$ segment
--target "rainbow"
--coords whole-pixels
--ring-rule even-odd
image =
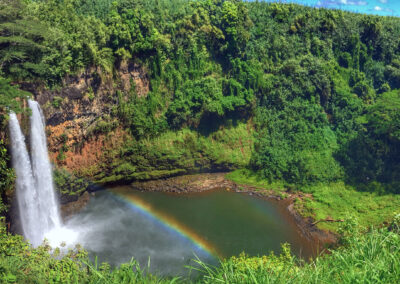
[[[164,227],[170,231],[177,233],[179,236],[184,238],[190,241],[194,246],[203,251],[214,257],[222,257],[222,255],[218,252],[217,248],[200,236],[195,232],[185,225],[181,223],[173,217],[155,208],[150,204],[143,200],[139,197],[135,195],[129,194],[129,191],[121,188],[108,191],[120,200],[128,204],[131,209],[137,211],[146,216],[154,220],[158,220]]]

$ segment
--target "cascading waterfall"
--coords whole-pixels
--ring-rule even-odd
[[[22,230],[25,238],[30,240],[34,244],[41,242],[40,237],[40,231],[37,230],[37,221],[39,218],[37,207],[38,199],[37,193],[35,187],[30,160],[25,142],[25,138],[21,130],[17,117],[15,113],[10,113],[9,125],[11,144],[12,163],[16,174],[16,193],[20,216]]]
[[[38,196],[38,202],[37,206],[38,208],[43,235],[47,232],[55,228],[60,227],[61,223],[58,203],[56,201],[55,193],[54,189],[51,165],[48,156],[47,145],[45,131],[45,121],[42,112],[38,103],[32,100],[28,100],[29,107],[31,108],[32,112],[30,119],[31,133],[30,137],[31,147],[31,151],[32,169],[35,182],[35,186]]]
[[[56,200],[53,182],[51,165],[49,161],[46,142],[44,118],[38,103],[28,99],[28,104],[32,111],[30,119],[30,132],[31,160],[30,160],[25,142],[25,138],[21,130],[17,117],[14,113],[10,113],[9,125],[12,151],[12,161],[16,174],[16,188],[19,211],[23,233],[25,238],[35,247],[41,244],[47,234],[52,231],[57,231],[61,226],[61,221],[58,204]]]

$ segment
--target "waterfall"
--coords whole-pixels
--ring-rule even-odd
[[[38,211],[36,207],[38,196],[35,188],[31,165],[25,142],[25,138],[21,130],[17,117],[15,113],[10,113],[9,125],[11,142],[12,164],[16,174],[16,194],[20,215],[21,224],[23,233],[26,239],[30,240],[33,244],[37,245],[37,242],[40,242],[40,232],[36,228],[36,223],[39,218]]]
[[[31,161],[29,157],[25,142],[25,138],[22,132],[17,118],[14,113],[10,113],[10,118],[9,123],[12,153],[12,163],[16,173],[16,192],[23,234],[26,239],[35,247],[41,244],[46,234],[61,227],[61,221],[58,204],[56,200],[53,182],[51,165],[49,161],[46,142],[44,117],[38,103],[29,99],[28,104],[32,111],[30,119],[30,131]]]
[[[56,201],[55,192],[53,183],[52,170],[48,156],[44,117],[38,103],[29,99],[28,104],[32,111],[30,119],[31,132],[30,136],[32,169],[35,182],[35,186],[38,196],[38,203],[37,205],[43,234],[61,225],[59,209],[58,203]]]

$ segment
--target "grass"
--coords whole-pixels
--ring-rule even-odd
[[[271,190],[277,192],[275,193],[280,193],[286,190],[284,182],[277,182],[271,183],[266,180],[262,178],[257,174],[252,171],[245,169],[238,169],[227,174],[225,177],[230,180],[240,185],[245,185],[255,187],[256,190]]]
[[[335,219],[342,219],[352,217],[357,218],[360,224],[365,227],[373,225],[377,226],[385,222],[390,222],[393,215],[400,207],[400,195],[392,194],[381,194],[359,191],[353,186],[347,185],[341,182],[324,185],[318,185],[303,187],[301,191],[312,194],[313,199],[305,199],[295,205],[302,215],[312,217],[316,220],[324,219],[329,216]],[[317,227],[337,232],[339,224],[334,222],[320,222]]]
[[[377,226],[385,222],[389,222],[396,211],[400,211],[400,195],[392,194],[382,194],[360,191],[354,186],[347,185],[341,181],[336,183],[320,184],[309,186],[303,186],[296,189],[299,191],[312,194],[312,198],[304,197],[305,198],[295,200],[295,208],[303,217],[311,217],[315,220],[321,220],[330,217],[335,220],[339,220],[351,217],[357,218],[362,226],[366,227],[373,225]],[[253,186],[261,190],[272,190],[279,194],[283,194],[290,186],[286,185],[282,182],[271,183],[261,178],[255,173],[249,170],[243,169],[231,172],[225,176],[238,184]],[[321,229],[337,232],[340,226],[340,222],[320,222],[316,225]]]
[[[181,158],[186,158],[187,167],[195,167],[195,163],[212,163],[216,165],[235,165],[235,167],[242,167],[248,164],[250,160],[253,144],[253,133],[248,124],[242,123],[236,125],[228,128],[222,128],[207,136],[200,134],[197,132],[186,128],[175,132],[171,131],[163,134],[159,137],[149,140],[144,141],[145,147],[154,153],[161,153],[166,157],[174,158],[178,163]]]

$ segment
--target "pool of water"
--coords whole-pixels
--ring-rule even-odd
[[[84,209],[69,220],[67,226],[79,232],[79,241],[93,256],[97,256],[99,262],[106,261],[115,266],[127,262],[133,257],[146,267],[150,263],[150,272],[166,275],[186,274],[188,270],[185,266],[194,265],[193,259],[197,258],[216,265],[218,257],[229,257],[244,252],[251,256],[280,252],[281,244],[286,242],[290,244],[293,252],[299,256],[307,258],[313,255],[313,244],[302,236],[291,218],[278,203],[253,196],[220,190],[197,193],[174,194],[159,192],[142,192],[134,190],[127,185],[97,192]]]

